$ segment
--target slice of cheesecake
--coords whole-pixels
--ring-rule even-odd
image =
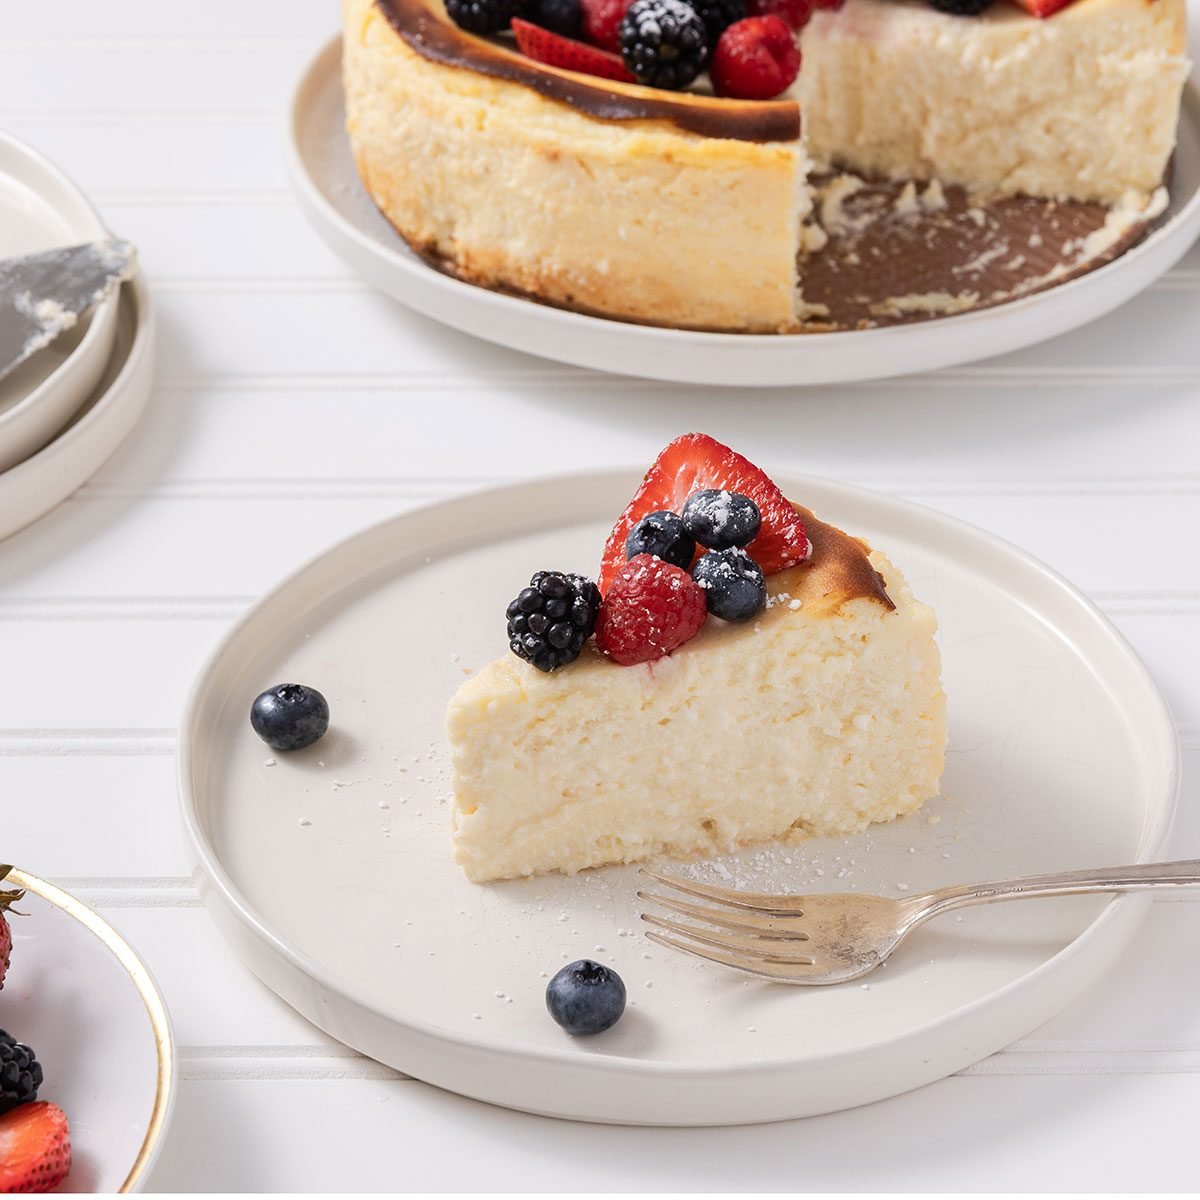
[[[543,675],[512,654],[493,662],[464,684],[449,705],[447,724],[454,770],[454,857],[472,881],[483,882],[655,858],[711,855],[770,839],[851,833],[913,811],[938,792],[947,737],[934,612],[915,598],[897,569],[882,555],[800,509],[813,547],[808,563],[767,576],[768,604],[751,623],[733,625],[711,619],[691,642],[655,662],[620,667],[588,645],[579,659],[563,670]]]

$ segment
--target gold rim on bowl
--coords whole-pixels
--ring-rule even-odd
[[[84,903],[56,886],[24,871],[12,867],[3,881],[39,897],[80,923],[96,936],[114,956],[128,975],[145,1008],[154,1036],[157,1060],[156,1094],[148,1126],[136,1158],[118,1192],[123,1194],[133,1191],[149,1168],[166,1125],[175,1073],[174,1045],[165,1005],[148,970],[134,950],[116,930]]]

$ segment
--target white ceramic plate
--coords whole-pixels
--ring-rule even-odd
[[[73,417],[96,385],[110,357],[117,328],[117,299],[111,296],[72,329],[0,381],[0,472],[22,461],[48,443]],[[52,163],[13,137],[0,131],[0,259],[107,237],[106,227],[86,197]]]
[[[414,254],[375,207],[358,180],[345,135],[340,75],[340,41],[333,42],[314,60],[298,85],[293,101],[288,150],[291,175],[300,206],[325,242],[372,285],[435,320],[510,348],[574,365],[609,371],[682,383],[745,386],[806,385],[856,381],[919,372],[982,359],[1032,345],[1089,322],[1126,302],[1170,268],[1200,234],[1200,92],[1191,81],[1186,87],[1169,212],[1162,225],[1140,245],[1113,262],[1071,282],[994,308],[919,323],[873,330],[787,336],[705,333],[657,328],[578,314],[490,291],[443,275]]]
[[[1,886],[27,890],[10,921],[14,940],[11,966],[0,999],[0,1027],[35,1049],[46,1073],[39,1097],[63,1107],[71,1126],[73,1169],[59,1191],[112,1193],[140,1190],[158,1153],[172,1111],[173,1041],[165,1006],[148,970],[121,936],[79,900],[26,872],[16,871]]]
[[[444,705],[468,672],[505,649],[504,605],[536,568],[594,571],[606,533],[640,478],[631,471],[543,481],[481,493],[405,515],[346,540],[292,576],[237,623],[198,679],[183,719],[179,753],[182,806],[212,914],[249,967],[312,1022],[367,1054],[445,1088],[504,1105],[570,1118],[650,1124],[729,1124],[809,1115],[872,1101],[944,1077],[1027,1033],[1092,985],[1125,946],[1145,911],[1144,898],[1044,900],[984,908],[928,926],[863,987],[799,990],[757,983],[649,944],[640,933],[632,867],[485,886],[470,885],[451,861]],[[1128,645],[1086,600],[1046,568],[999,540],[927,510],[821,480],[781,477],[786,493],[888,551],[940,616],[952,739],[944,795],[917,816],[854,838],[814,841],[801,850],[755,851],[722,866],[749,886],[889,893],[1034,872],[1152,859],[1164,849],[1179,783],[1176,735],[1161,696]],[[544,1012],[545,975],[584,955],[610,962],[625,978],[633,1004],[619,1025],[598,1039],[569,1040]],[[329,698],[335,728],[307,752],[274,756],[250,731],[248,707],[260,689],[286,680],[314,684]]]
[[[11,535],[50,511],[91,477],[102,466],[131,431],[149,400],[153,379],[154,315],[146,285],[140,276],[121,287],[117,296],[117,328],[112,353],[97,384],[64,431],[32,457],[0,474],[0,539]]]

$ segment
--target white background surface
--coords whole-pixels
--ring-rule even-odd
[[[183,7],[142,0],[108,4],[9,5],[0,35],[0,125],[33,142],[85,186],[117,232],[138,242],[160,310],[159,384],[148,420],[114,461],[70,502],[0,548],[0,838],[4,856],[81,894],[129,936],[157,974],[174,1017],[183,1060],[176,1120],[150,1186],[161,1189],[454,1188],[468,1189],[773,1188],[833,1189],[1186,1188],[1196,1183],[1194,1119],[1200,1095],[1200,895],[1155,904],[1140,943],[1100,990],[1022,1042],[957,1077],[871,1108],[779,1127],[683,1131],[577,1126],[491,1109],[400,1078],[326,1040],[258,985],[227,952],[191,886],[172,779],[174,723],[201,659],[236,612],[298,562],[343,534],[429,498],[563,467],[644,463],[677,432],[704,428],[772,468],[794,468],[894,492],[971,520],[1039,554],[1089,592],[1136,644],[1173,703],[1185,751],[1184,799],[1173,853],[1200,857],[1200,379],[1200,249],[1140,299],[1095,325],[1032,351],[930,376],[820,392],[708,393],[583,373],[506,352],[436,326],[361,287],[305,228],[286,191],[281,138],[288,93],[304,62],[336,26],[333,0],[215,0]]]

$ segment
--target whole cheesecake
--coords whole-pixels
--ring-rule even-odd
[[[472,881],[482,882],[655,858],[711,855],[774,839],[850,833],[912,812],[939,790],[947,737],[935,617],[885,555],[797,508],[812,549],[805,562],[766,575],[763,607],[740,623],[710,617],[684,645],[627,666],[614,661],[603,610],[623,603],[615,580],[604,595],[597,637],[562,669],[539,671],[517,654],[506,654],[465,682],[449,704],[446,722],[453,764],[454,857]],[[678,583],[679,568],[661,568]]]
[[[819,175],[835,172],[962,186],[987,198],[1020,195],[1103,205],[1134,215],[1156,206],[1175,140],[1185,62],[1185,0],[1079,0],[1043,21],[1003,1],[971,20],[934,10],[923,0],[849,0],[838,10],[817,11],[799,36],[803,66],[790,94],[775,101],[740,101],[606,80],[537,63],[508,45],[468,33],[449,22],[440,0],[343,0],[343,73],[349,141],[361,176],[376,204],[414,249],[463,279],[586,312],[677,327],[755,332],[794,332],[813,312],[804,292],[805,259],[827,242]]]

